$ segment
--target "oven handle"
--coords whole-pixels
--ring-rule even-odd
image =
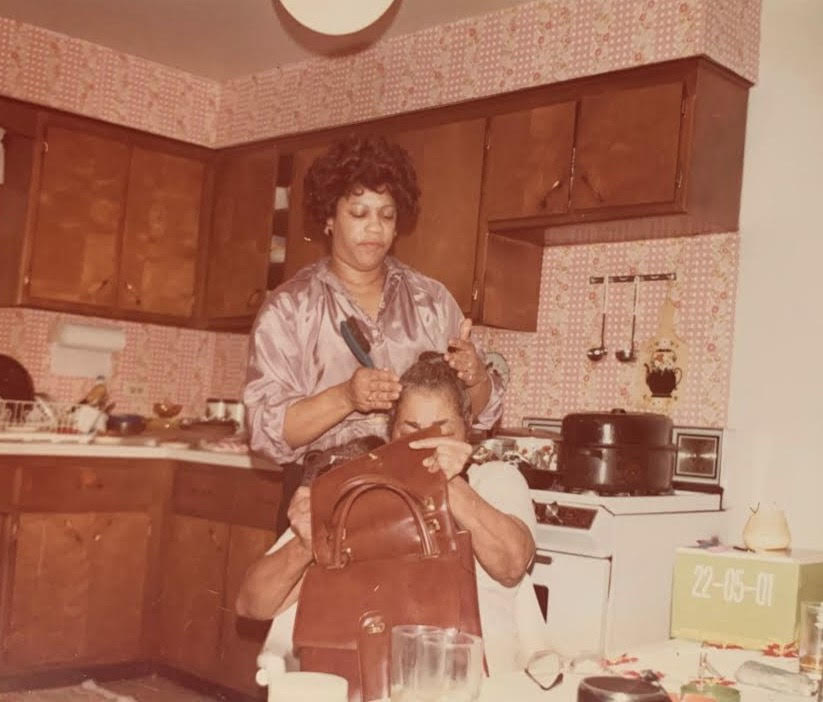
[[[553,559],[551,556],[538,553],[536,553],[534,558],[534,562],[538,564],[549,565],[553,564]]]

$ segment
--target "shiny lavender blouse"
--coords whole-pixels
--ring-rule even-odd
[[[243,397],[247,412],[251,448],[281,463],[300,461],[308,450],[332,448],[355,438],[373,434],[387,439],[388,415],[379,412],[365,413],[354,412],[308,445],[292,449],[283,438],[284,415],[291,404],[349,379],[359,365],[339,331],[340,322],[352,315],[358,319],[371,344],[371,355],[376,368],[388,368],[400,375],[426,350],[446,351],[449,338],[456,338],[463,315],[455,300],[443,284],[420,273],[391,257],[386,257],[387,275],[376,321],[370,318],[350,296],[329,267],[330,258],[323,259],[302,269],[291,279],[270,293],[263,305],[253,328],[246,384]],[[503,388],[498,376],[492,372],[492,390],[489,402],[474,424],[478,428],[489,428],[501,416]]]

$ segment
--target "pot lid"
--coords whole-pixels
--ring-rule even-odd
[[[628,444],[638,444],[648,446],[661,446],[671,444],[672,420],[666,415],[643,412],[627,412],[623,410],[613,410],[609,412],[590,412],[572,413],[563,418],[561,430],[563,441],[569,444],[601,445],[606,446]]]

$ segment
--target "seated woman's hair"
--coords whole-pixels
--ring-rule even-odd
[[[381,136],[368,136],[352,135],[335,143],[312,163],[304,178],[305,206],[307,211],[314,220],[322,226],[328,218],[334,216],[338,200],[355,192],[357,188],[362,187],[379,192],[386,190],[393,196],[397,209],[399,231],[410,230],[417,215],[420,192],[414,167],[409,155],[403,148]]]
[[[415,362],[400,376],[400,382],[402,386],[401,396],[397,404],[401,401],[404,393],[418,389],[428,391],[442,392],[448,396],[453,404],[458,416],[462,418],[468,431],[471,426],[472,409],[471,404],[471,399],[464,384],[459,378],[456,371],[452,368],[440,353],[429,351],[425,351],[420,354]],[[391,420],[393,425],[394,416]]]
[[[337,463],[348,461],[370,452],[386,442],[378,436],[368,435],[367,436],[355,438],[341,445],[324,450],[316,450],[310,451],[305,455],[303,463],[305,469],[302,480],[301,485],[309,485],[315,478],[331,469]]]

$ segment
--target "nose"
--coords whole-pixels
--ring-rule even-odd
[[[383,228],[383,223],[378,212],[370,212],[367,218],[366,225],[367,230],[375,232],[382,232]]]

